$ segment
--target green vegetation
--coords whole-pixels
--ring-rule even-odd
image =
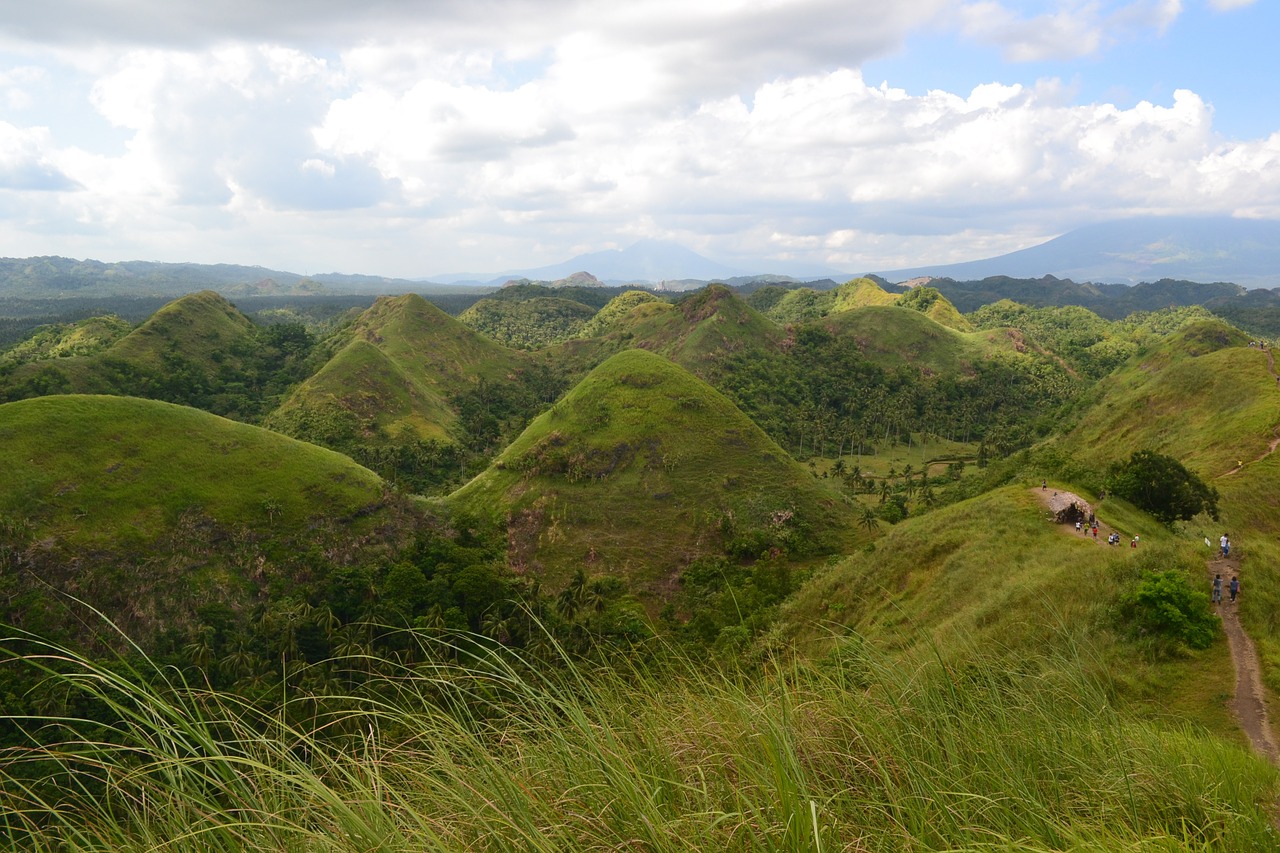
[[[795,558],[834,551],[845,541],[851,525],[835,491],[814,479],[720,394],[671,362],[643,350],[629,350],[609,359],[536,420],[498,458],[491,467],[450,498],[451,506],[505,527],[509,563],[522,573],[532,571],[558,586],[577,568],[621,577],[656,610],[679,572],[699,557],[725,554],[743,560]]]
[[[895,294],[864,278],[827,291],[763,286],[745,299],[720,285],[670,298],[598,287],[511,285],[472,307],[511,348],[412,295],[380,299],[367,309],[272,302],[247,315],[212,293],[183,298],[146,318],[61,317],[0,355],[0,390],[26,398],[0,406],[0,598],[0,826],[0,849],[457,850],[461,849],[1272,850],[1280,773],[1242,748],[1221,614],[1236,614],[1256,642],[1264,685],[1280,691],[1280,427],[1272,355],[1202,308],[1163,309],[1112,320],[1084,308],[998,302],[961,317],[943,281]],[[1064,490],[1089,503],[1104,525],[1100,542],[1055,522],[1049,505]],[[1238,571],[1244,595],[1233,611],[1208,604],[1209,576]],[[1221,532],[1234,540],[1230,562],[1212,557]],[[298,437],[218,418],[220,410]]]
[[[1275,393],[1275,381],[1267,372],[1267,353],[1246,346],[1248,338],[1217,319],[1194,321],[1146,345],[1115,372],[1101,380],[1080,402],[1080,418],[1061,443],[1066,452],[1077,457],[1088,456],[1099,469],[1130,456],[1136,450],[1145,449],[1171,456],[1206,480],[1266,453],[1276,420],[1271,395]]]
[[[519,301],[481,299],[457,318],[463,324],[506,346],[527,350],[542,348],[577,336],[582,328],[596,314],[596,309],[570,299],[545,297]]]
[[[90,318],[75,322],[54,324],[38,328],[32,335],[17,345],[0,354],[0,369],[7,365],[16,365],[49,359],[91,355],[105,350],[128,333],[131,327],[126,321],[114,316]]]
[[[1145,450],[1134,452],[1128,461],[1114,463],[1109,472],[1106,483],[1109,491],[1128,500],[1163,523],[1170,524],[1179,520],[1188,520],[1204,512],[1216,521],[1218,517],[1218,492],[1171,457]]]
[[[272,429],[343,452],[413,492],[434,493],[462,481],[468,469],[479,468],[535,414],[561,391],[563,379],[544,364],[537,364],[475,332],[415,295],[380,299],[332,342],[337,351],[317,372],[299,386],[264,422]]]
[[[622,671],[579,664],[541,675],[499,652],[443,647],[423,637],[426,659],[373,686],[340,702],[315,704],[296,724],[281,719],[281,708],[263,709],[174,680],[145,661],[110,669],[34,643],[20,664],[46,671],[50,657],[66,661],[49,682],[50,690],[97,710],[92,719],[65,722],[37,743],[0,754],[0,832],[13,849],[109,850],[599,850],[637,846],[656,851],[899,850],[1274,850],[1276,836],[1265,805],[1275,793],[1276,771],[1235,748],[1191,730],[1142,723],[1112,708],[1106,684],[1089,677],[1071,654],[1028,657],[1014,671],[978,664],[961,668],[895,666],[854,637],[837,644],[819,664],[767,664],[758,677],[726,676],[687,661],[647,667],[637,659]],[[363,660],[352,656],[331,664],[358,671]]]
[[[123,337],[119,337],[120,321],[101,318],[51,333],[52,337],[39,334],[9,351],[0,363],[0,400],[14,400],[59,393],[88,393],[136,396],[193,406],[239,420],[257,422],[278,400],[281,393],[304,377],[314,339],[300,324],[280,324],[258,327],[218,294],[206,290],[169,303]]]

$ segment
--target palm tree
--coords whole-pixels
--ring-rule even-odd
[[[569,621],[573,621],[585,602],[585,596],[587,580],[584,572],[580,567],[575,573],[569,584],[558,596],[556,606],[561,615]]]
[[[864,505],[861,511],[859,521],[864,528],[869,532],[873,533],[879,528],[879,520],[872,508]]]
[[[878,487],[879,501],[882,505],[886,501],[892,490],[890,485],[888,479],[882,479]]]

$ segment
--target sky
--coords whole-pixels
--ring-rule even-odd
[[[0,255],[250,264],[302,273],[346,272],[408,278],[535,267],[648,239],[672,241],[728,265],[761,273],[822,268],[852,273],[979,259],[1034,245],[1082,225],[1129,216],[1187,214],[1280,219],[1280,53],[1271,42],[1280,30],[1280,4],[1272,0],[944,0],[464,0],[44,0],[7,4],[0,22]]]

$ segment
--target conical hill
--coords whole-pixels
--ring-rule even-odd
[[[834,299],[829,314],[874,305],[890,305],[895,303],[899,297],[897,294],[887,292],[873,280],[865,277],[845,282],[833,291]]]
[[[81,633],[64,592],[96,608],[138,640],[192,623],[198,610],[209,607],[247,610],[270,589],[281,594],[325,562],[306,558],[311,551],[353,559],[392,516],[381,479],[340,454],[187,407],[129,397],[60,395],[0,404],[0,550],[0,572],[8,597],[0,601],[0,619],[53,635]]]
[[[559,583],[576,569],[619,576],[652,602],[660,600],[680,570],[699,557],[726,554],[754,559],[771,553],[783,557],[829,552],[849,538],[848,512],[836,493],[794,461],[721,394],[666,358],[641,350],[628,350],[609,358],[538,419],[483,473],[448,499],[456,507],[507,526],[508,562],[519,571],[535,571]]]
[[[571,341],[552,351],[556,357],[587,369],[622,348],[642,348],[662,355],[704,379],[713,380],[727,355],[744,352],[777,353],[784,336],[784,331],[724,285],[712,284],[673,303],[642,297],[634,293],[624,293],[605,306],[586,328],[598,332],[601,336],[587,340]]]
[[[200,291],[180,298],[164,306],[108,351],[108,357],[160,365],[166,355],[175,354],[204,367],[215,367],[218,360],[235,359],[237,350],[252,348],[254,339],[254,324],[233,305],[215,291]]]
[[[910,368],[928,375],[955,375],[969,372],[975,363],[995,357],[1021,361],[1036,355],[1026,351],[1019,336],[1012,336],[1005,330],[966,333],[940,323],[921,311],[895,305],[871,305],[830,315],[811,324],[835,336],[854,338],[865,357],[881,367],[892,370]]]
[[[202,291],[171,301],[137,327],[106,348],[89,355],[37,360],[18,366],[6,384],[19,389],[39,374],[44,375],[40,388],[30,389],[37,392],[131,392],[174,399],[183,396],[171,386],[180,374],[190,386],[211,384],[220,373],[241,369],[245,355],[256,348],[255,326],[248,318],[215,291]],[[33,396],[25,391],[10,396]]]
[[[45,535],[80,544],[123,536],[148,538],[157,535],[193,509],[220,523],[302,530],[312,515],[342,517],[357,514],[380,499],[382,484],[377,476],[339,454],[291,439],[261,428],[231,421],[196,409],[137,398],[93,395],[62,395],[36,398],[0,405],[0,464],[6,472],[0,492],[0,515],[29,519]]]
[[[286,434],[340,448],[353,441],[374,442],[403,438],[447,441],[457,416],[449,401],[451,394],[473,387],[478,380],[501,381],[511,376],[519,363],[519,355],[479,335],[417,295],[380,298],[356,321],[349,340],[316,374],[305,382],[267,419],[267,425]]]

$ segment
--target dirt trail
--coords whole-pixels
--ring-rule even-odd
[[[1265,756],[1274,764],[1280,764],[1280,748],[1270,724],[1258,657],[1253,643],[1238,621],[1237,604],[1231,602],[1228,587],[1231,577],[1240,577],[1240,562],[1237,557],[1218,558],[1207,561],[1209,579],[1220,573],[1223,579],[1223,602],[1215,607],[1221,617],[1228,640],[1236,678],[1235,692],[1230,707],[1255,750]],[[1241,595],[1246,592],[1243,581]]]
[[[1239,621],[1236,604],[1230,602],[1229,583],[1233,576],[1241,579],[1241,596],[1247,593],[1238,557],[1218,558],[1207,561],[1208,578],[1211,582],[1216,573],[1223,576],[1223,603],[1214,607],[1221,618],[1228,641],[1235,677],[1235,690],[1229,706],[1239,725],[1254,749],[1274,764],[1280,766],[1280,747],[1270,723],[1259,660],[1255,647]],[[1032,490],[1044,506],[1048,509],[1051,492],[1037,487]],[[1099,544],[1105,544],[1105,537],[1113,529],[1099,518]],[[1081,538],[1093,538],[1075,532],[1071,525],[1063,524],[1059,526],[1065,535]],[[1127,536],[1122,534],[1121,546],[1127,546]]]

